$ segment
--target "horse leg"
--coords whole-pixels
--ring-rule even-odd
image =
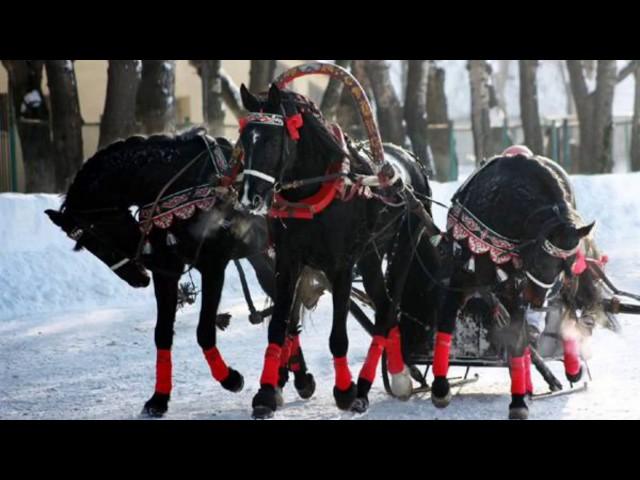
[[[567,379],[572,383],[576,383],[582,378],[583,370],[580,358],[580,349],[578,337],[578,332],[575,319],[568,315],[563,320],[561,329],[565,374]]]
[[[329,342],[330,350],[334,359],[335,379],[334,398],[339,409],[346,410],[351,408],[357,396],[357,390],[355,385],[352,381],[351,373],[347,363],[348,339],[346,324],[351,290],[353,265],[349,265],[347,269],[338,271],[329,277],[332,283],[333,305],[333,322]]]
[[[433,362],[432,369],[434,376],[434,380],[432,384],[431,399],[433,404],[438,408],[443,408],[447,407],[451,400],[451,392],[449,382],[447,378],[449,366],[449,360],[452,337],[455,326],[456,318],[459,310],[464,303],[465,295],[460,289],[461,283],[455,281],[455,276],[452,276],[450,283],[451,289],[445,290],[444,297],[440,306],[439,310],[433,357]]]
[[[145,404],[143,408],[143,413],[151,417],[162,417],[168,408],[172,386],[172,370],[171,351],[173,336],[173,328],[175,321],[177,302],[178,277],[153,274],[153,279],[157,308],[157,318],[154,335],[157,352],[156,365],[156,382],[154,394]]]
[[[283,346],[279,372],[279,387],[283,389],[288,380],[290,370],[294,375],[294,385],[300,397],[304,399],[310,398],[315,391],[316,384],[313,375],[307,371],[307,367],[301,347],[300,342],[300,326],[301,312],[303,307],[301,298],[298,292],[296,292],[289,320],[285,342]]]
[[[266,350],[262,373],[260,381],[260,388],[252,400],[253,418],[270,418],[276,410],[279,402],[278,395],[278,385],[282,351],[285,341],[287,322],[290,313],[293,300],[295,287],[299,274],[299,265],[283,261],[277,264],[276,289],[276,296],[272,318],[268,328],[268,346]]]
[[[524,327],[525,325],[524,315],[520,315],[516,312],[511,314],[511,324],[509,328],[513,328],[516,332],[520,332],[515,343],[508,346],[509,360],[509,366],[511,381],[511,390],[512,400],[509,406],[509,419],[516,419],[523,420],[528,418],[528,408],[525,399],[528,387],[527,383],[527,364],[528,336]]]
[[[401,345],[400,332],[397,315],[403,288],[407,277],[412,256],[412,249],[404,249],[402,255],[399,249],[394,255],[389,267],[389,293],[387,291],[380,261],[374,253],[366,256],[357,264],[362,276],[365,290],[374,303],[376,312],[375,316],[374,333],[368,353],[359,375],[357,400],[354,404],[354,411],[363,412],[369,407],[368,394],[375,378],[377,368],[383,349],[387,348],[387,362],[391,378],[391,389],[394,395],[402,399],[408,399],[412,391],[412,384],[410,376],[404,362]]]
[[[244,383],[243,376],[235,370],[227,366],[216,346],[216,315],[221,297],[224,281],[224,275],[227,262],[220,261],[216,262],[203,262],[204,266],[200,267],[202,278],[202,302],[197,330],[197,342],[202,349],[206,360],[210,368],[213,377],[227,390],[234,392],[242,390]]]

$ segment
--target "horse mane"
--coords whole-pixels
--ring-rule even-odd
[[[125,166],[140,167],[158,158],[158,154],[162,151],[162,161],[171,162],[180,158],[178,148],[206,135],[207,131],[204,126],[195,126],[184,131],[171,134],[134,135],[124,139],[120,139],[100,149],[85,162],[77,173],[68,191],[62,206],[66,206],[70,197],[75,202],[82,202],[95,186],[96,182],[103,176],[116,171],[121,171]]]
[[[582,223],[581,218],[576,210],[572,207],[571,193],[566,187],[563,180],[556,171],[548,166],[542,161],[535,157],[528,157],[524,155],[513,155],[515,156],[502,157],[498,156],[491,159],[489,161],[496,159],[502,163],[503,169],[505,164],[507,164],[506,168],[511,168],[522,171],[522,178],[527,182],[533,180],[538,182],[551,197],[553,203],[559,206],[560,212],[565,220],[575,225]]]
[[[303,118],[303,125],[308,128],[314,138],[326,149],[342,158],[344,155],[344,150],[336,138],[331,128],[329,123],[315,103],[310,99],[304,96],[289,90],[281,89],[281,96],[283,103],[287,103],[294,104],[298,112],[300,112]]]

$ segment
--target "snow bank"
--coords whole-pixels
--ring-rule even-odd
[[[44,210],[59,208],[61,198],[53,195],[0,194],[0,321],[28,314],[110,307],[145,305],[155,308],[152,286],[135,290],[110,271],[108,267],[86,251],[73,252],[74,243],[44,215]],[[640,173],[591,176],[573,176],[579,209],[586,221],[597,220],[596,239],[605,252],[610,249],[635,249],[640,235]],[[456,182],[441,184],[433,182],[434,199],[448,203],[460,183]],[[241,295],[236,270],[231,266],[227,272],[224,295]],[[618,276],[636,275],[623,262],[617,263],[614,256],[611,268],[614,279]],[[435,220],[440,227],[445,226],[446,210],[434,205]],[[246,268],[255,295],[263,296],[250,270]],[[197,273],[193,280],[200,281]]]

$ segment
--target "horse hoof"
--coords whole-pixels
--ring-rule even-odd
[[[353,403],[351,407],[352,412],[361,414],[366,412],[369,406],[369,402],[367,397],[358,397]]]
[[[277,407],[281,407],[284,405],[284,401],[282,388],[279,387],[275,389],[275,393],[276,403]]]
[[[581,365],[579,371],[574,375],[569,374],[571,373],[565,372],[567,380],[572,383],[575,383],[579,382],[582,377],[583,373],[583,368]]]
[[[507,417],[511,420],[527,420],[528,418],[529,411],[527,407],[519,407],[515,408],[510,408],[509,411],[509,417]]]
[[[529,411],[524,399],[524,395],[512,395],[512,401],[509,407],[509,420],[524,420],[528,419],[528,415]]]
[[[141,415],[146,416],[152,418],[160,418],[164,416],[168,409],[168,403],[171,395],[158,393],[156,392],[145,404],[142,410]]]
[[[333,392],[337,407],[341,410],[350,410],[356,398],[357,391],[356,386],[352,381],[351,384],[347,390],[341,390],[336,386],[334,386]]]
[[[399,399],[405,401],[409,399],[413,391],[413,386],[411,378],[406,366],[401,373],[391,375],[391,385],[390,387],[393,395]]]
[[[303,399],[307,399],[311,398],[315,391],[316,387],[315,379],[311,373],[307,373],[296,378],[294,384],[299,396]]]
[[[451,400],[452,396],[448,379],[445,377],[440,377],[435,377],[435,378],[432,384],[431,393],[431,398],[433,405],[437,408],[444,408],[448,406]]]
[[[263,420],[272,418],[274,415],[274,411],[268,407],[264,406],[258,406],[253,408],[252,418],[256,420]]]
[[[222,387],[229,391],[236,393],[242,390],[244,386],[244,379],[242,375],[237,371],[229,367],[229,374],[225,380],[219,383],[223,386]]]
[[[252,417],[255,419],[264,419],[272,417],[278,406],[276,390],[272,385],[263,385],[253,398],[252,403],[253,410]]]

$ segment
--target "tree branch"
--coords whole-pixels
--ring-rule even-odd
[[[630,75],[634,73],[636,69],[640,67],[640,60],[632,60],[618,72],[617,77],[616,83],[620,83],[624,80]]]

